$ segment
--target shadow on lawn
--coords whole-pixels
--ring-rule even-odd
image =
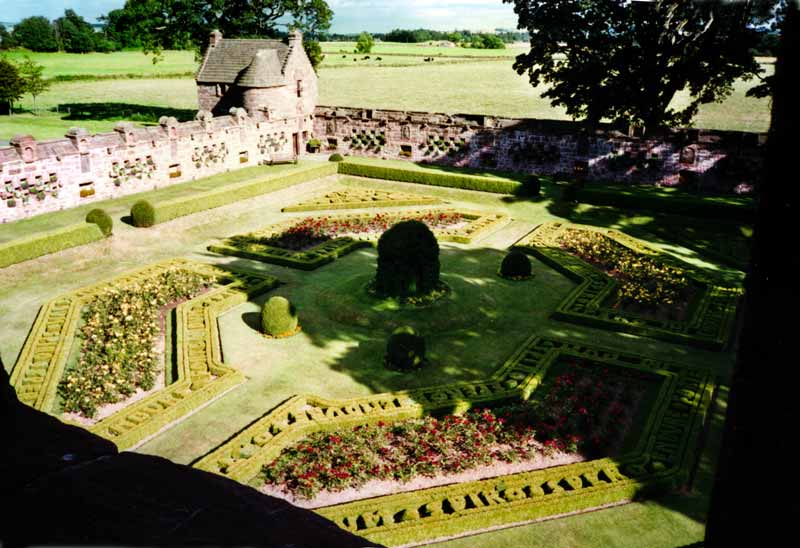
[[[124,103],[106,102],[104,103],[69,103],[61,104],[54,110],[67,114],[62,119],[69,120],[122,120],[149,123],[158,123],[160,117],[164,116],[175,117],[179,122],[193,120],[197,110],[172,108]]]

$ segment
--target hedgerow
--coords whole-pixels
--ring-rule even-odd
[[[97,224],[83,222],[52,230],[41,232],[0,244],[0,268],[63,250],[87,244],[105,238],[104,234]]]
[[[339,164],[339,173],[349,175],[437,186],[504,194],[515,194],[522,189],[524,183],[514,180],[505,178],[455,173],[433,169],[429,169],[411,164],[407,167],[400,167],[363,162],[353,158],[349,158]]]
[[[171,200],[159,201],[154,202],[155,223],[158,224],[187,215],[223,206],[228,204],[257,196],[296,184],[337,173],[337,163],[326,164],[294,170],[290,174],[258,179],[236,184],[225,186],[219,189],[196,193],[190,196]]]

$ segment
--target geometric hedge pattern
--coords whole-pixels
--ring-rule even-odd
[[[742,292],[741,288],[726,286],[705,272],[650,247],[638,240],[620,232],[581,225],[556,222],[549,222],[541,225],[512,246],[536,257],[578,284],[576,288],[560,303],[552,315],[554,319],[638,335],[715,350],[723,349],[729,341],[736,315],[738,299]],[[687,320],[662,320],[642,317],[636,314],[608,307],[603,304],[617,287],[617,281],[597,268],[559,247],[560,236],[568,229],[599,233],[636,253],[654,258],[659,262],[679,268],[702,289]]]
[[[380,234],[374,234],[370,238],[358,239],[347,237],[336,238],[301,251],[296,251],[248,241],[244,242],[235,236],[224,240],[207,248],[211,252],[250,259],[305,270],[313,270],[322,266],[361,247],[370,246],[370,240],[376,240]],[[460,214],[466,222],[463,226],[456,228],[436,228],[433,232],[438,241],[442,241],[468,244],[509,221],[508,215],[449,209],[428,209],[402,212],[406,214]],[[253,233],[246,235],[251,238],[270,238],[281,234],[297,224],[298,218],[288,221],[272,225]],[[324,219],[341,222],[358,219],[371,219],[375,214],[326,215]]]
[[[173,335],[177,351],[177,377],[171,384],[95,423],[88,430],[115,443],[120,450],[132,448],[244,381],[242,373],[223,364],[216,319],[219,315],[257,295],[277,286],[278,280],[272,277],[234,271],[192,261],[177,259],[157,263],[66,294],[43,305],[38,315],[12,372],[11,383],[22,402],[44,412],[52,413],[59,383],[64,373],[84,305],[93,297],[111,288],[122,288],[158,275],[175,267],[215,277],[216,281],[208,291],[175,307],[176,329]]]
[[[530,398],[544,379],[549,367],[563,356],[581,358],[594,366],[635,369],[660,379],[659,389],[635,448],[624,455],[481,480],[350,502],[314,510],[319,514],[373,542],[394,545],[422,542],[491,527],[502,526],[631,500],[640,491],[684,484],[694,458],[692,448],[704,419],[715,386],[712,370],[648,358],[639,354],[591,345],[533,336],[487,380],[388,393],[347,400],[332,401],[304,394],[291,398],[193,465],[244,483],[257,483],[259,471],[285,448],[311,433],[382,421],[388,423],[431,413],[461,413],[472,407]]]

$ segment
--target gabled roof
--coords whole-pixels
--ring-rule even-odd
[[[197,82],[235,84],[250,87],[259,87],[284,84],[283,68],[290,49],[288,45],[279,40],[243,39],[222,39],[213,47],[209,47],[206,58],[196,77]]]

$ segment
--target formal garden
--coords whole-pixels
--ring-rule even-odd
[[[557,180],[542,177],[533,188],[525,178],[386,163],[386,171],[358,172],[368,164],[347,158],[342,163],[304,160],[296,165],[263,166],[1,225],[0,245],[5,261],[0,302],[7,325],[0,337],[2,355],[17,358],[10,375],[20,401],[114,442],[119,448],[159,456],[223,476],[321,514],[347,530],[384,545],[411,545],[481,532],[492,543],[521,534],[543,535],[567,523],[576,539],[604,527],[619,532],[619,521],[638,523],[649,545],[689,543],[703,535],[697,518],[707,506],[734,351],[743,273],[734,266],[745,261],[752,214],[741,202],[708,205],[691,193],[665,195],[657,212],[608,205],[587,186],[576,193]],[[705,217],[683,215],[681,200],[698,204]],[[560,520],[501,531],[495,529],[553,518]],[[687,233],[703,235],[687,247],[681,238]],[[716,246],[721,236],[740,245]],[[392,180],[363,176],[390,172]]]

